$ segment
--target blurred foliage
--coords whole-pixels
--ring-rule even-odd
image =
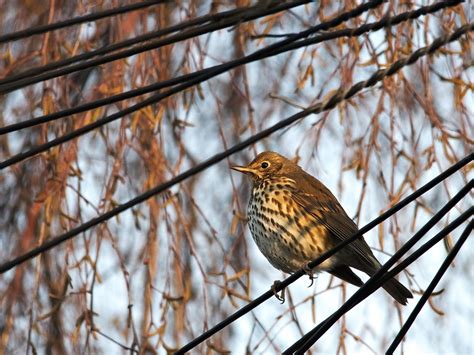
[[[228,170],[230,162],[213,167],[164,193],[14,269],[0,278],[0,350],[36,353],[102,353],[119,345],[141,353],[174,350],[224,318],[271,285],[276,274],[256,251],[245,226],[245,208],[250,184]],[[179,93],[74,140],[0,172],[0,260],[4,262],[128,200],[285,117],[326,97],[338,88],[345,88],[469,21],[467,12],[469,5],[459,5],[368,34],[323,42],[243,66]],[[247,163],[258,152],[268,148],[298,159],[300,164],[327,183],[359,224],[368,221],[472,150],[473,125],[472,32],[327,112],[309,117],[233,158],[232,162]],[[359,1],[319,1],[281,12],[51,80],[1,96],[0,125],[4,126],[217,65],[253,52],[278,40],[268,35],[296,33],[359,5]],[[0,45],[0,78],[202,16],[256,4],[250,1],[188,1],[172,2]],[[278,314],[253,313],[251,319],[222,331],[199,349],[203,352],[226,352],[238,341],[250,352],[279,352],[293,341],[284,333],[290,328],[295,336],[304,332],[302,323],[321,321],[314,295],[329,294],[333,303],[346,298],[346,286],[333,279],[320,277],[313,291],[291,289],[287,304],[277,309]],[[1,30],[5,33],[122,5],[122,1],[2,1]],[[379,228],[377,240],[368,241],[375,248],[391,254],[467,180],[468,169]],[[0,156],[2,160],[141,101],[138,97],[0,137]],[[354,345],[380,352],[388,338],[370,336],[379,333],[368,318],[363,320],[360,330],[351,329],[344,319],[333,351],[348,353]],[[352,28],[419,7],[411,2],[393,0],[340,25],[337,29]],[[414,266],[409,281],[414,291],[421,290],[430,278]],[[403,317],[387,299],[380,311],[400,323]],[[430,303],[434,312],[449,314],[449,305],[435,299]]]

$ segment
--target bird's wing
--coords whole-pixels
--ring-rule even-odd
[[[335,243],[336,244],[349,238],[358,231],[358,227],[354,222],[346,213],[332,193],[320,182],[309,174],[305,174],[300,181],[297,181],[296,188],[292,196],[295,202],[299,205],[319,223],[325,226],[331,233],[336,238]],[[360,260],[365,265],[351,265],[357,268],[373,268],[380,265],[362,236],[348,246],[358,255]]]

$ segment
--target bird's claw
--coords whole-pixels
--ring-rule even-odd
[[[305,264],[303,267],[303,271],[309,276],[310,280],[310,285],[307,287],[311,287],[313,285],[315,277],[314,275],[314,271],[307,265],[309,264]]]
[[[277,280],[276,279],[271,287],[271,289],[274,294],[274,295],[281,303],[282,305],[285,301],[285,288],[283,288],[280,292],[280,294],[278,294],[277,288],[281,283],[281,282]]]

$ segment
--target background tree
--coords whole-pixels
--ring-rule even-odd
[[[228,169],[231,163],[246,163],[262,150],[274,150],[297,160],[302,167],[321,179],[335,194],[360,227],[472,151],[473,121],[472,22],[470,5],[455,1],[421,3],[372,1],[358,13],[352,12],[361,2],[307,1],[189,1],[147,2],[138,9],[18,39],[1,38],[0,85],[1,100],[0,173],[0,262],[4,263],[76,227],[165,182],[201,162],[313,104],[328,102],[334,95],[463,26],[470,26],[461,37],[364,89],[331,109],[301,120],[151,198],[0,275],[0,348],[7,352],[92,353],[130,349],[141,353],[177,349],[269,288],[273,281],[284,277],[261,256],[247,232],[245,213],[250,184]],[[309,280],[301,279],[287,290],[287,303],[280,305],[274,298],[199,346],[199,351],[281,352],[333,311],[356,289],[324,274],[308,289]],[[472,248],[466,247],[442,281],[443,292],[435,294],[407,336],[405,350],[472,352],[473,323]],[[384,352],[417,300],[402,308],[380,291],[349,313],[312,350],[320,352]],[[365,236],[380,260],[386,260],[470,179],[467,167]],[[75,2],[55,0],[40,2],[2,0],[0,25],[3,35],[127,5],[122,1]],[[416,295],[422,293],[462,230],[457,230],[400,276]],[[13,163],[8,159],[113,115],[119,115],[114,121]],[[43,124],[9,130],[10,125],[69,109],[78,110]],[[300,37],[294,35],[346,13],[347,18]],[[437,227],[441,228],[470,206],[467,197]],[[120,112],[149,99],[151,104],[120,116]],[[158,83],[138,96],[116,97]],[[247,65],[234,61],[261,50]],[[103,50],[90,59],[76,56]],[[105,99],[84,111],[81,105]],[[116,60],[93,62],[118,53]],[[270,46],[285,39],[289,45]],[[427,10],[416,12],[423,4]]]

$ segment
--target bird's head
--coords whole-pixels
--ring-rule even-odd
[[[293,162],[277,153],[269,151],[261,153],[250,163],[246,166],[232,166],[231,169],[232,169],[245,174],[251,177],[253,181],[260,181],[272,177],[281,176],[295,169],[299,169],[299,167]]]

